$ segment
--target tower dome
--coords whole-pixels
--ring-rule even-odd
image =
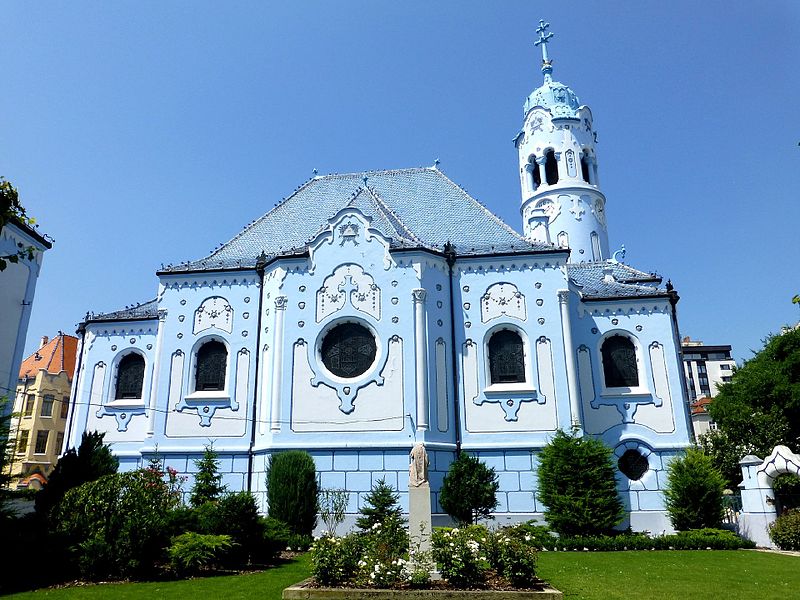
[[[597,261],[609,258],[607,227],[605,212],[605,197],[599,189],[596,153],[596,134],[594,130],[592,114],[588,107],[580,104],[578,97],[570,87],[552,79],[552,62],[547,55],[547,43],[554,34],[547,32],[549,24],[541,20],[536,31],[540,35],[534,45],[542,47],[542,70],[544,82],[525,99],[523,128],[514,141],[519,153],[522,200],[521,209],[524,233],[531,240],[555,244],[571,249],[570,261],[574,262]]]

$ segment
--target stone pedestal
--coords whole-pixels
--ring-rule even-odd
[[[431,569],[431,580],[437,580],[442,577],[435,568],[435,564],[432,559],[432,549],[431,536],[432,532],[431,515],[431,504],[430,485],[426,480],[421,484],[409,487],[409,524],[410,554],[412,562],[416,562],[415,555],[423,557],[426,564],[418,565]]]

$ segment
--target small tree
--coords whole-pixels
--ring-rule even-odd
[[[544,513],[546,519],[551,528],[560,534],[571,535],[594,535],[607,533],[623,519],[624,511],[616,489],[615,467],[612,461],[612,450],[601,441],[592,437],[582,437],[559,430],[539,455],[538,477],[539,483],[538,497],[547,507]]]
[[[35,502],[37,513],[46,514],[57,505],[68,491],[87,482],[94,481],[105,475],[117,473],[119,462],[111,452],[109,447],[103,443],[104,433],[94,432],[83,432],[80,446],[76,449],[70,448],[59,459],[44,488],[36,494]]]
[[[190,504],[194,507],[198,507],[208,502],[212,502],[218,500],[221,494],[225,492],[227,488],[221,484],[222,475],[219,472],[219,465],[218,454],[213,449],[213,444],[207,445],[201,458],[195,461],[195,465],[198,469],[192,489],[190,499]]]
[[[466,524],[477,523],[479,518],[490,518],[490,513],[498,504],[496,494],[499,488],[498,478],[495,471],[477,458],[461,452],[451,464],[444,479],[440,494],[440,503],[443,509],[453,518],[460,523]]]
[[[678,530],[683,531],[691,529],[716,528],[721,525],[723,516],[723,495],[725,480],[718,470],[714,467],[711,458],[696,448],[689,448],[684,456],[674,459],[667,468],[667,487],[664,493],[667,511],[674,527]]]
[[[267,495],[269,516],[285,522],[293,533],[310,536],[316,524],[318,507],[318,487],[314,460],[308,452],[297,450],[292,450],[271,455],[268,462],[267,473]]]
[[[400,522],[404,522],[402,515],[402,510],[398,503],[399,499],[399,494],[382,478],[376,482],[369,493],[364,499],[365,503],[360,510],[362,516],[357,519],[356,524],[358,528],[364,531],[370,530],[377,523],[384,523],[389,516],[396,517]]]
[[[319,491],[319,505],[320,515],[327,530],[328,534],[335,537],[337,528],[344,520],[346,510],[348,502],[348,493],[342,489],[324,489]]]

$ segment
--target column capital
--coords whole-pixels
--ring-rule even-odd
[[[567,304],[569,300],[569,294],[570,294],[569,290],[558,290],[557,292],[559,304]]]
[[[411,291],[414,303],[424,303],[427,295],[427,291],[423,288],[416,288]]]
[[[285,310],[288,302],[288,296],[277,296],[274,301],[276,310]]]

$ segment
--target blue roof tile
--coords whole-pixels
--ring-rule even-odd
[[[436,168],[409,169],[317,176],[305,183],[286,199],[207,257],[186,263],[167,266],[163,271],[210,270],[254,266],[260,252],[272,257],[295,253],[306,246],[334,214],[351,202],[374,220],[373,226],[392,239],[393,245],[441,249],[450,240],[459,255],[556,250],[554,246],[526,240]]]
[[[579,289],[582,297],[586,299],[618,298],[666,295],[668,290],[659,286],[662,280],[660,276],[653,273],[645,273],[622,263],[609,261],[574,263],[567,266],[569,278]]]

